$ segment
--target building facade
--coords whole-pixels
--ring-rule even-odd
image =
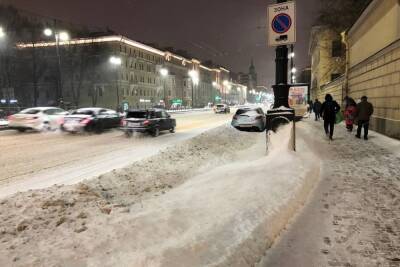
[[[345,56],[345,50],[341,39],[341,35],[326,27],[322,26],[316,26],[312,28],[309,50],[309,53],[311,57],[311,80],[310,91],[312,99],[318,98],[321,99],[326,94],[325,86],[338,78],[344,74],[346,61]],[[342,95],[337,99],[342,99]]]
[[[347,49],[344,74],[330,83],[320,73],[327,73],[327,66],[331,63],[321,63],[324,54],[323,49],[317,49],[317,44],[322,37],[318,38],[314,30],[312,43],[310,51],[312,56],[312,73],[313,95],[320,98],[329,93],[333,95],[336,100],[342,100],[346,95],[358,101],[363,95],[368,96],[370,102],[374,105],[375,111],[371,119],[371,128],[386,135],[400,139],[400,2],[396,0],[373,0],[352,27],[344,36],[343,41]]]
[[[95,106],[101,106],[120,110],[128,108],[146,108],[155,106],[178,107],[182,106],[191,107],[203,107],[213,103],[226,101],[229,94],[229,70],[221,67],[212,69],[202,65],[200,61],[186,58],[166,51],[162,51],[121,36],[105,36],[93,38],[74,39],[57,43],[53,42],[21,43],[17,45],[18,57],[22,59],[19,69],[21,81],[16,87],[16,97],[26,106],[31,106],[35,97],[37,105],[62,105],[68,108]],[[32,80],[32,73],[37,73],[36,78]],[[35,64],[35,71],[31,66]],[[32,89],[36,87],[37,93]]]
[[[254,93],[251,93],[247,94],[247,101],[250,102],[255,102],[254,92],[255,92],[259,92],[257,87],[258,83],[258,77],[255,66],[254,67],[254,62],[252,59],[251,62],[248,73],[239,73],[238,78],[239,83],[244,85],[248,88],[249,92],[253,92]]]

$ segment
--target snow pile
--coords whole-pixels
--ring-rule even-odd
[[[306,148],[303,142],[299,142],[302,153],[297,154],[286,149],[290,130],[285,129],[270,138],[276,143],[284,144],[271,150],[265,157],[265,135],[239,132],[227,126],[223,126],[192,139],[148,159],[75,186],[63,186],[18,194],[0,201],[0,266],[50,265],[77,266],[251,266],[259,259],[308,193],[318,175],[319,163]]]

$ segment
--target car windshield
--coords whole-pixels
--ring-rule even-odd
[[[37,109],[27,109],[23,110],[19,113],[22,114],[36,114],[40,113],[41,110]]]
[[[72,115],[89,115],[91,116],[95,114],[96,113],[92,110],[88,110],[87,109],[83,110],[77,110],[72,113]]]
[[[146,119],[148,115],[149,114],[145,111],[130,111],[132,112],[128,112],[126,117],[129,118],[131,118]]]

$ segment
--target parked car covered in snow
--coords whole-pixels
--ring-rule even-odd
[[[236,112],[232,120],[231,125],[237,129],[240,130],[256,130],[260,131],[260,132],[265,130],[266,123],[266,119],[265,114],[262,109],[263,108],[257,107],[246,107],[244,108],[239,108]]]
[[[214,108],[214,112],[217,113],[230,113],[230,107],[226,104],[217,104]]]
[[[73,133],[80,132],[93,132],[100,133],[107,129],[116,128],[120,126],[121,120],[122,118],[119,113],[113,110],[102,108],[98,108],[82,108],[74,111],[69,115],[64,118],[61,128],[64,131]]]
[[[50,130],[55,130],[59,128],[65,115],[69,114],[65,110],[55,107],[37,107],[25,109],[15,114],[8,117],[8,125],[10,129],[14,129],[23,132],[27,130],[43,131]]]
[[[176,125],[176,120],[169,115],[165,110],[159,109],[139,109],[137,110],[132,110],[128,111],[126,116],[122,122],[122,125],[121,129],[125,132],[126,136],[130,137],[135,132],[151,133],[155,137],[159,136],[160,132],[167,130],[174,134]]]

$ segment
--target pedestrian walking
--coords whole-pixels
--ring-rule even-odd
[[[369,102],[368,101],[368,97],[364,95],[361,99],[361,101],[357,106],[357,116],[358,125],[356,137],[361,139],[361,132],[363,127],[364,129],[364,139],[368,141],[368,134],[370,117],[371,117],[374,111],[373,105]]]
[[[328,93],[325,97],[325,101],[322,105],[321,108],[320,113],[324,121],[324,127],[326,135],[328,136],[330,140],[333,140],[334,127],[336,119],[336,114],[340,111],[340,107],[337,102],[333,100],[333,97],[329,94]]]
[[[309,100],[308,102],[307,109],[308,112],[311,116],[311,114],[313,111],[313,105],[314,105],[312,101],[313,100]]]
[[[357,110],[357,105],[353,98],[347,97],[345,99],[345,113],[344,111],[346,127],[349,132],[352,132]]]
[[[313,108],[315,115],[315,121],[319,121],[320,117],[320,115],[322,104],[318,99],[315,99],[314,105]]]

